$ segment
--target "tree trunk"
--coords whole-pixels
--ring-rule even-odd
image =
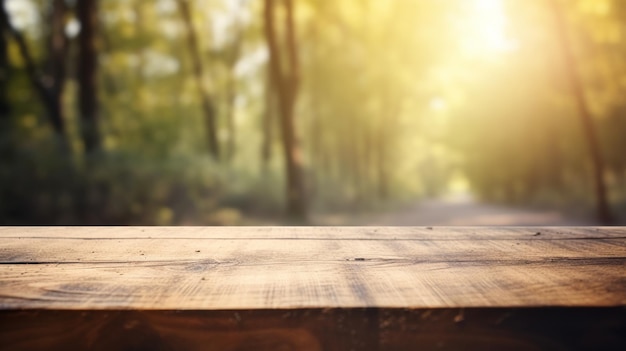
[[[81,0],[76,3],[77,16],[81,26],[80,32],[78,38],[78,45],[79,49],[77,77],[78,81],[78,102],[81,121],[81,130],[83,142],[86,154],[94,154],[102,149],[99,122],[98,89],[97,82],[98,56],[97,47],[97,30],[98,0]]]
[[[227,120],[228,141],[226,155],[227,161],[232,161],[233,158],[236,152],[236,137],[235,114],[235,106],[237,95],[237,81],[235,73],[235,67],[241,56],[242,38],[242,28],[236,28],[237,33],[236,33],[230,46],[227,53],[226,63],[228,78],[227,76],[226,95],[226,111],[225,116]]]
[[[0,124],[8,120],[10,113],[10,108],[9,99],[7,95],[9,86],[8,88],[10,70],[8,54],[8,44],[7,39],[5,35],[4,30],[0,30]],[[3,124],[2,127],[6,127]]]
[[[321,89],[320,82],[322,74],[319,63],[323,61],[319,52],[319,29],[320,25],[319,21],[313,21],[310,25],[309,34],[307,40],[310,50],[309,56],[314,64],[309,68],[311,78],[309,84],[310,88],[308,109],[309,115],[308,127],[310,131],[309,136],[308,153],[312,167],[308,173],[308,179],[309,184],[308,195],[312,198],[317,197],[322,186],[322,179],[328,175],[323,172],[329,171],[322,164],[324,144],[323,143],[323,126],[320,93]]]
[[[65,31],[67,8],[64,0],[54,0],[50,16],[51,30],[49,45],[50,64],[49,75],[52,80],[49,84],[51,99],[51,119],[53,124],[58,131],[62,148],[69,150],[69,145],[65,133],[65,115],[62,101],[66,78],[66,61],[68,50],[68,40]]]
[[[388,184],[388,180],[387,161],[388,157],[387,138],[384,126],[380,126],[376,140],[377,141],[376,146],[377,156],[376,160],[377,178],[377,191],[379,199],[384,200],[388,198],[389,193]]]
[[[192,61],[193,71],[201,104],[205,119],[208,141],[209,151],[215,160],[219,160],[220,154],[217,132],[216,109],[212,97],[207,90],[203,81],[204,73],[196,32],[193,24],[190,5],[188,0],[178,0],[178,5],[186,27],[188,44]]]
[[[374,183],[374,178],[372,175],[373,170],[375,170],[374,157],[374,144],[375,140],[374,131],[370,124],[365,130],[363,137],[363,173],[366,178],[366,193],[371,196],[372,192],[372,186]]]
[[[262,170],[265,172],[269,169],[269,165],[272,155],[272,151],[274,124],[274,117],[276,110],[275,106],[276,106],[275,96],[273,88],[271,69],[270,65],[268,65],[265,86],[264,99],[265,97],[264,105],[265,103],[262,119],[262,123],[263,135],[261,149]]]
[[[556,0],[549,0],[555,18],[556,26],[559,42],[563,57],[566,73],[571,91],[575,98],[578,111],[580,116],[592,161],[596,204],[597,217],[600,222],[604,224],[609,224],[614,220],[608,203],[607,193],[607,189],[605,181],[605,167],[603,158],[593,120],[586,101],[584,89],[579,75],[577,62],[572,49],[572,45],[569,37],[563,11]]]
[[[0,0],[0,26],[13,38],[24,61],[27,75],[40,99],[47,113],[52,127],[58,140],[59,147],[63,153],[69,153],[69,145],[67,139],[64,112],[62,108],[62,97],[66,75],[65,70],[65,60],[67,53],[67,39],[65,35],[65,21],[66,7],[63,0],[54,0],[51,9],[50,17],[49,60],[48,72],[45,76],[39,73],[25,39],[21,33],[11,25],[9,17],[5,7],[5,0]]]
[[[11,70],[8,54],[8,42],[4,30],[0,29],[0,159],[4,160],[6,164],[15,157],[15,151],[13,138],[10,132],[12,130],[11,111],[10,99],[8,95]]]
[[[310,183],[309,192],[309,196],[315,197],[321,184],[321,180],[325,174],[321,173],[325,170],[321,161],[323,152],[322,133],[323,133],[321,117],[319,110],[319,104],[315,92],[312,93],[311,98],[312,103],[310,107],[311,111],[312,119],[310,126],[310,134],[309,153],[311,162],[313,166],[308,179]],[[311,90],[315,91],[315,87]]]
[[[232,76],[227,84],[226,99],[226,112],[228,136],[228,141],[227,148],[226,157],[228,161],[232,161],[234,157],[236,150],[236,138],[235,115],[235,108],[236,96],[234,76],[233,78]]]
[[[295,219],[306,220],[307,212],[302,156],[295,128],[294,116],[299,86],[299,64],[296,45],[293,12],[293,0],[285,0],[285,54],[286,64],[283,68],[282,61],[283,56],[279,49],[275,25],[275,0],[265,0],[264,14],[265,18],[265,31],[269,52],[269,61],[273,83],[277,93],[282,138],[287,177],[287,211],[289,216]]]

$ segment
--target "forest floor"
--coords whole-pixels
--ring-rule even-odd
[[[510,207],[502,205],[481,203],[467,194],[459,194],[436,199],[423,200],[401,209],[382,213],[342,214],[318,214],[313,217],[313,225],[344,225],[367,226],[480,226],[484,225],[497,226],[572,226],[593,225],[597,224],[593,219],[564,213],[553,210],[544,210]]]

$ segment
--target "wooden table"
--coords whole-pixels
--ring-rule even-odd
[[[0,227],[0,349],[7,350],[397,350],[436,349],[551,350],[626,350],[626,228],[614,227],[596,228],[367,227],[35,227]]]

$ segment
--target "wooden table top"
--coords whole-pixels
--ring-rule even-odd
[[[605,307],[626,306],[626,227],[506,227],[230,227],[0,227],[0,309],[82,309],[214,310],[377,307],[384,308],[423,308],[583,306]]]

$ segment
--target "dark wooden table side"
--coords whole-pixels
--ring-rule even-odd
[[[123,310],[89,311],[61,311],[49,310],[0,312],[0,349],[9,351],[54,350],[115,350],[254,351],[297,350],[360,351],[389,350],[398,351],[423,350],[626,350],[626,308],[482,308],[460,309],[314,309],[203,311],[131,311]]]

